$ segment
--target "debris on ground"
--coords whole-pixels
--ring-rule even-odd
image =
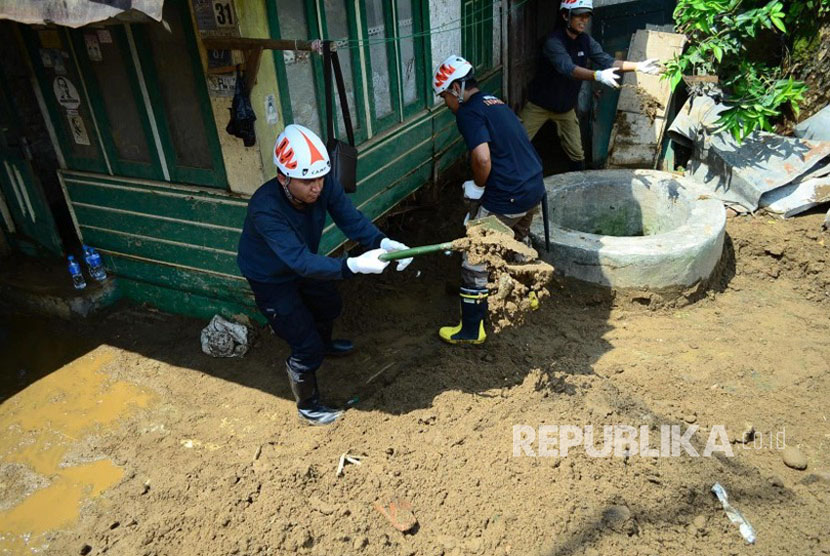
[[[719,483],[715,483],[712,487],[712,492],[716,495],[728,517],[731,522],[739,526],[740,533],[749,544],[753,544],[756,538],[755,531],[751,524],[745,518],[742,513],[732,506],[729,502],[727,492]]]
[[[344,468],[347,463],[359,466],[361,463],[361,456],[351,454],[347,452],[345,452],[340,456],[336,472],[336,476],[338,477],[343,475]]]
[[[755,212],[759,207],[788,218],[823,203],[830,202],[830,141],[813,141],[756,130],[739,142],[730,134],[717,128],[717,121],[727,106],[721,102],[720,91],[712,87],[707,94],[690,96],[667,131],[672,140],[693,150],[686,174],[699,186],[695,193],[716,198],[739,212]]]
[[[215,315],[201,333],[201,347],[203,352],[214,357],[241,357],[248,351],[248,330],[246,326],[226,320],[221,315]]]
[[[805,470],[808,465],[807,457],[796,446],[787,446],[781,453],[783,462],[790,468],[798,470]]]
[[[404,533],[412,531],[417,526],[418,522],[411,505],[407,500],[400,498],[395,498],[384,504],[375,501],[374,508],[391,523],[394,528]]]

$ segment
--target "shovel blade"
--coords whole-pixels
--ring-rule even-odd
[[[490,215],[485,217],[471,220],[467,223],[467,228],[482,227],[491,231],[508,235],[514,238],[514,233],[512,229],[501,221],[494,215]]]

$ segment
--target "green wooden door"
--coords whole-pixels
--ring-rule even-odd
[[[28,149],[20,132],[20,126],[16,113],[5,86],[6,80],[0,77],[4,84],[0,88],[0,222],[6,235],[12,246],[32,256],[39,256],[49,253],[62,256],[63,250],[54,219],[39,182],[33,173],[28,154]]]

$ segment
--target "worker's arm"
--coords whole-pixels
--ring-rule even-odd
[[[266,205],[260,205],[253,207],[249,207],[249,215],[255,228],[264,239],[275,255],[296,274],[303,277],[325,280],[333,280],[345,278],[353,274],[346,266],[345,259],[338,259],[317,254],[311,252],[305,242],[287,220],[273,207]]]
[[[471,154],[471,163],[474,181],[476,185],[481,187],[485,186],[491,171],[491,155],[489,147],[490,133],[487,124],[481,115],[474,111],[460,110],[457,114],[457,125]]]
[[[377,248],[386,236],[362,213],[356,209],[351,201],[345,194],[342,186],[330,173],[325,182],[325,187],[330,188],[327,209],[336,225],[349,239],[369,248]]]
[[[630,72],[637,71],[637,63],[628,61],[619,60],[615,60],[612,66],[619,69],[623,72]]]
[[[491,162],[489,144],[485,142],[478,145],[471,152],[471,163],[474,180],[477,186],[481,187],[485,186],[489,177],[491,169]]]

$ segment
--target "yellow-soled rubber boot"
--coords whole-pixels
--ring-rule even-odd
[[[482,344],[486,339],[486,334],[484,328],[484,321],[488,308],[487,297],[489,292],[485,289],[472,289],[461,287],[461,322],[455,326],[447,326],[439,329],[439,335],[441,339],[451,344]]]

